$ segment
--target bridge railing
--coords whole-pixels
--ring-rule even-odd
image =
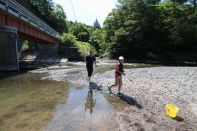
[[[60,36],[60,34],[44,22],[21,5],[17,2],[14,0],[0,0],[0,10],[3,10],[10,14],[15,16],[24,21],[41,30],[45,32],[54,37],[59,38]]]

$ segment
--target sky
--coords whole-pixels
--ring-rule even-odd
[[[109,13],[110,13],[112,9],[116,7],[117,0],[53,0],[56,4],[60,4],[63,8],[66,14],[67,18],[67,20],[75,22],[75,21],[87,24],[88,25],[92,26],[95,20],[97,19],[100,25],[102,26],[104,21],[108,14]],[[74,8],[74,12],[72,6],[72,4]]]

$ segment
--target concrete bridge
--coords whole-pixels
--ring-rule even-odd
[[[29,11],[24,7],[14,0],[0,0],[0,71],[17,70],[19,70],[18,57],[18,52],[20,49],[24,40],[27,40],[33,42],[34,44],[38,44],[38,48],[39,47],[41,52],[47,53],[56,52],[58,48],[59,43],[58,43],[60,35],[60,34],[51,27]]]

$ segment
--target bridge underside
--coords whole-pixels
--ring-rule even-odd
[[[42,42],[52,44],[56,43],[57,39],[44,32],[40,31],[42,30],[37,29],[34,27],[25,22],[21,21],[21,20],[7,14],[2,12],[0,12],[0,25],[5,25],[17,28],[17,33],[18,31],[19,38]]]
[[[0,11],[0,71],[8,71],[19,70],[18,53],[18,47],[17,43],[20,39],[23,40],[28,40],[36,44],[38,44],[40,54],[49,54],[52,52],[57,52],[58,48],[58,42],[57,38],[54,37],[41,30],[36,28],[32,26],[28,23],[7,14]]]

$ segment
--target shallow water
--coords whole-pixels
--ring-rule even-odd
[[[47,76],[47,73],[39,73],[17,72],[11,72],[9,73],[0,73],[0,130],[10,131],[37,130],[49,130],[62,131],[66,130],[73,131],[86,131],[92,130],[97,131],[101,130],[103,131],[112,130],[116,129],[118,125],[114,119],[114,113],[118,112],[123,111],[128,104],[117,97],[111,96],[105,93],[102,93],[96,89],[90,90],[88,86],[78,87],[74,84],[70,85],[67,81],[59,82],[47,79],[43,80],[42,78]],[[114,69],[114,65],[105,65],[96,67],[95,73],[102,73],[106,71]],[[125,65],[125,68],[132,68],[149,67],[149,65]],[[67,68],[74,68],[76,67],[71,65]],[[58,69],[50,69],[53,70],[60,70]]]
[[[6,73],[2,74],[1,73],[0,82],[0,130],[6,130],[4,131],[11,130],[37,130],[43,127],[47,122],[53,118],[54,110],[57,103],[63,102],[67,99],[68,95],[68,83],[64,82],[58,82],[47,80],[40,80],[43,75],[38,74],[22,73]]]
[[[97,90],[90,90],[89,87],[78,87],[69,85],[69,83],[65,82],[58,82],[50,80],[40,80],[47,74],[39,74],[27,73],[23,72],[21,73],[8,73],[0,74],[0,130],[12,130],[16,131],[31,130],[63,130],[76,131],[80,130],[84,131],[89,130],[101,130],[103,131],[113,129],[117,126],[113,119],[113,113],[116,112],[121,111],[125,108],[127,104],[120,100],[112,96],[106,95],[102,93]]]
[[[66,102],[58,105],[56,109],[55,117],[53,119],[44,129],[45,130],[51,130],[62,131],[66,130],[73,131],[79,131],[77,130],[83,131],[92,130],[96,131],[103,130],[101,131],[109,130],[112,126],[113,128],[116,126],[114,120],[112,119],[113,117],[113,112],[118,111],[117,108],[123,108],[120,110],[123,110],[126,105],[127,104],[121,104],[123,103],[119,100],[116,101],[116,105],[112,105],[109,96],[107,100],[99,91],[95,90],[88,89],[87,87],[80,87],[78,88],[71,88],[69,91],[69,96]],[[111,100],[113,99],[115,98],[111,98]]]

